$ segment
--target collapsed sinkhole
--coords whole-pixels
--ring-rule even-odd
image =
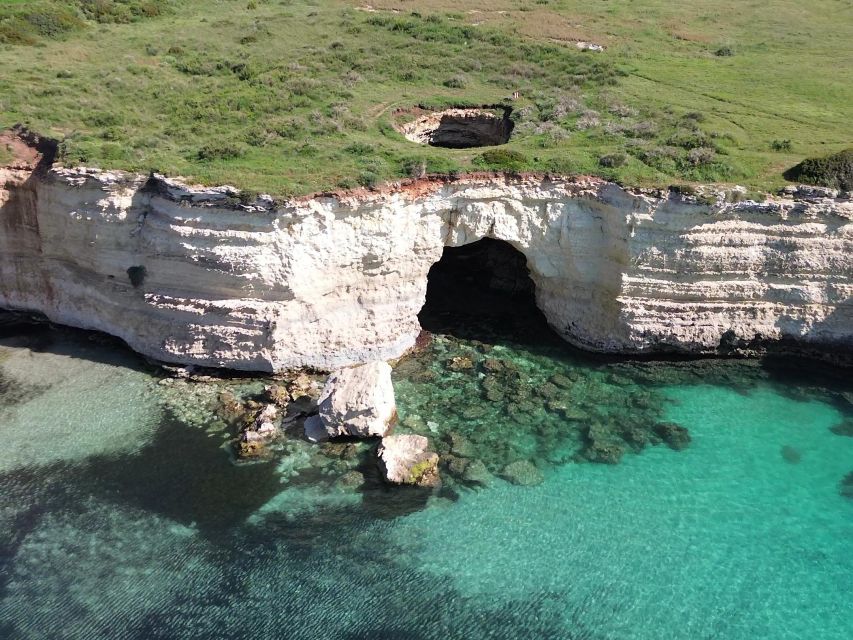
[[[456,108],[425,113],[410,122],[401,125],[397,128],[408,140],[421,144],[445,148],[457,149],[503,145],[508,142],[513,128],[513,123],[509,116],[512,109],[508,108]]]
[[[491,344],[502,343],[537,344],[554,342],[562,343],[550,327],[535,301],[535,285],[530,276],[525,255],[504,241],[486,238],[460,247],[446,247],[440,260],[433,265],[428,274],[426,302],[418,316],[422,328],[428,332],[454,336],[461,339],[476,340]]]

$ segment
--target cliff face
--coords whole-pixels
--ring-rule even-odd
[[[554,328],[569,341],[594,350],[636,352],[670,349],[692,353],[711,353],[739,341],[791,339],[826,350],[853,348],[853,203],[826,196],[769,203],[699,204],[675,195],[634,194],[600,180],[474,177],[451,183],[423,183],[385,192],[297,200],[278,207],[264,200],[247,207],[235,206],[226,189],[192,189],[173,181],[93,170],[52,168],[39,174],[19,167],[0,173],[0,307],[40,311],[56,322],[117,334],[138,352],[166,361],[253,370],[276,370],[306,366],[327,369],[356,362],[397,357],[412,345],[419,331],[417,314],[424,302],[429,268],[450,247],[489,237],[507,241],[526,255],[539,305]],[[144,280],[134,287],[127,273],[130,267],[144,267]]]

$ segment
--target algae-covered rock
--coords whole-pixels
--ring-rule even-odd
[[[265,385],[264,390],[265,396],[267,400],[281,408],[285,408],[291,399],[290,394],[285,386],[276,384]]]
[[[541,484],[544,480],[544,477],[539,469],[531,462],[527,460],[519,460],[505,466],[501,472],[501,477],[513,484],[524,486],[533,486]]]
[[[236,445],[237,454],[242,458],[263,457],[267,452],[267,445],[281,435],[278,408],[273,404],[269,404],[262,407],[258,412],[253,422],[243,430],[237,440]]]
[[[438,469],[439,456],[429,449],[429,442],[426,437],[412,434],[402,434],[383,437],[378,449],[379,463],[384,479],[394,484],[404,484],[428,487],[434,487],[440,484]]]

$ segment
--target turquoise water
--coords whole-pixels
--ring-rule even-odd
[[[829,430],[852,415],[849,375],[817,365],[727,361],[651,363],[594,360],[555,346],[483,345],[474,341],[439,338],[424,354],[401,363],[395,372],[402,430],[428,432],[445,460],[464,467],[458,437],[487,469],[474,484],[444,467],[444,488],[436,493],[383,487],[376,479],[366,444],[353,467],[319,458],[313,448],[294,439],[265,464],[232,465],[226,425],[213,416],[213,403],[223,385],[251,395],[264,382],[245,379],[207,383],[166,382],[124,350],[82,334],[41,329],[0,338],[0,494],[0,638],[30,639],[265,638],[430,638],[712,639],[792,638],[848,639],[853,637],[853,501],[840,493],[840,481],[853,470],[853,439]],[[620,453],[618,464],[591,463],[588,425],[597,424]],[[500,478],[506,465],[522,459],[535,464],[545,480],[535,486],[517,486]],[[692,442],[679,452],[654,439],[654,423],[671,420],[688,429]],[[366,483],[360,490],[338,481],[356,467]]]

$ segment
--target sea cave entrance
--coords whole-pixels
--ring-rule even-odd
[[[481,341],[489,344],[500,343],[538,344],[560,341],[535,303],[535,285],[530,276],[525,255],[504,241],[485,238],[459,247],[446,247],[440,260],[433,265],[429,271],[426,301],[418,317],[422,328],[431,333],[451,335],[460,339]]]

